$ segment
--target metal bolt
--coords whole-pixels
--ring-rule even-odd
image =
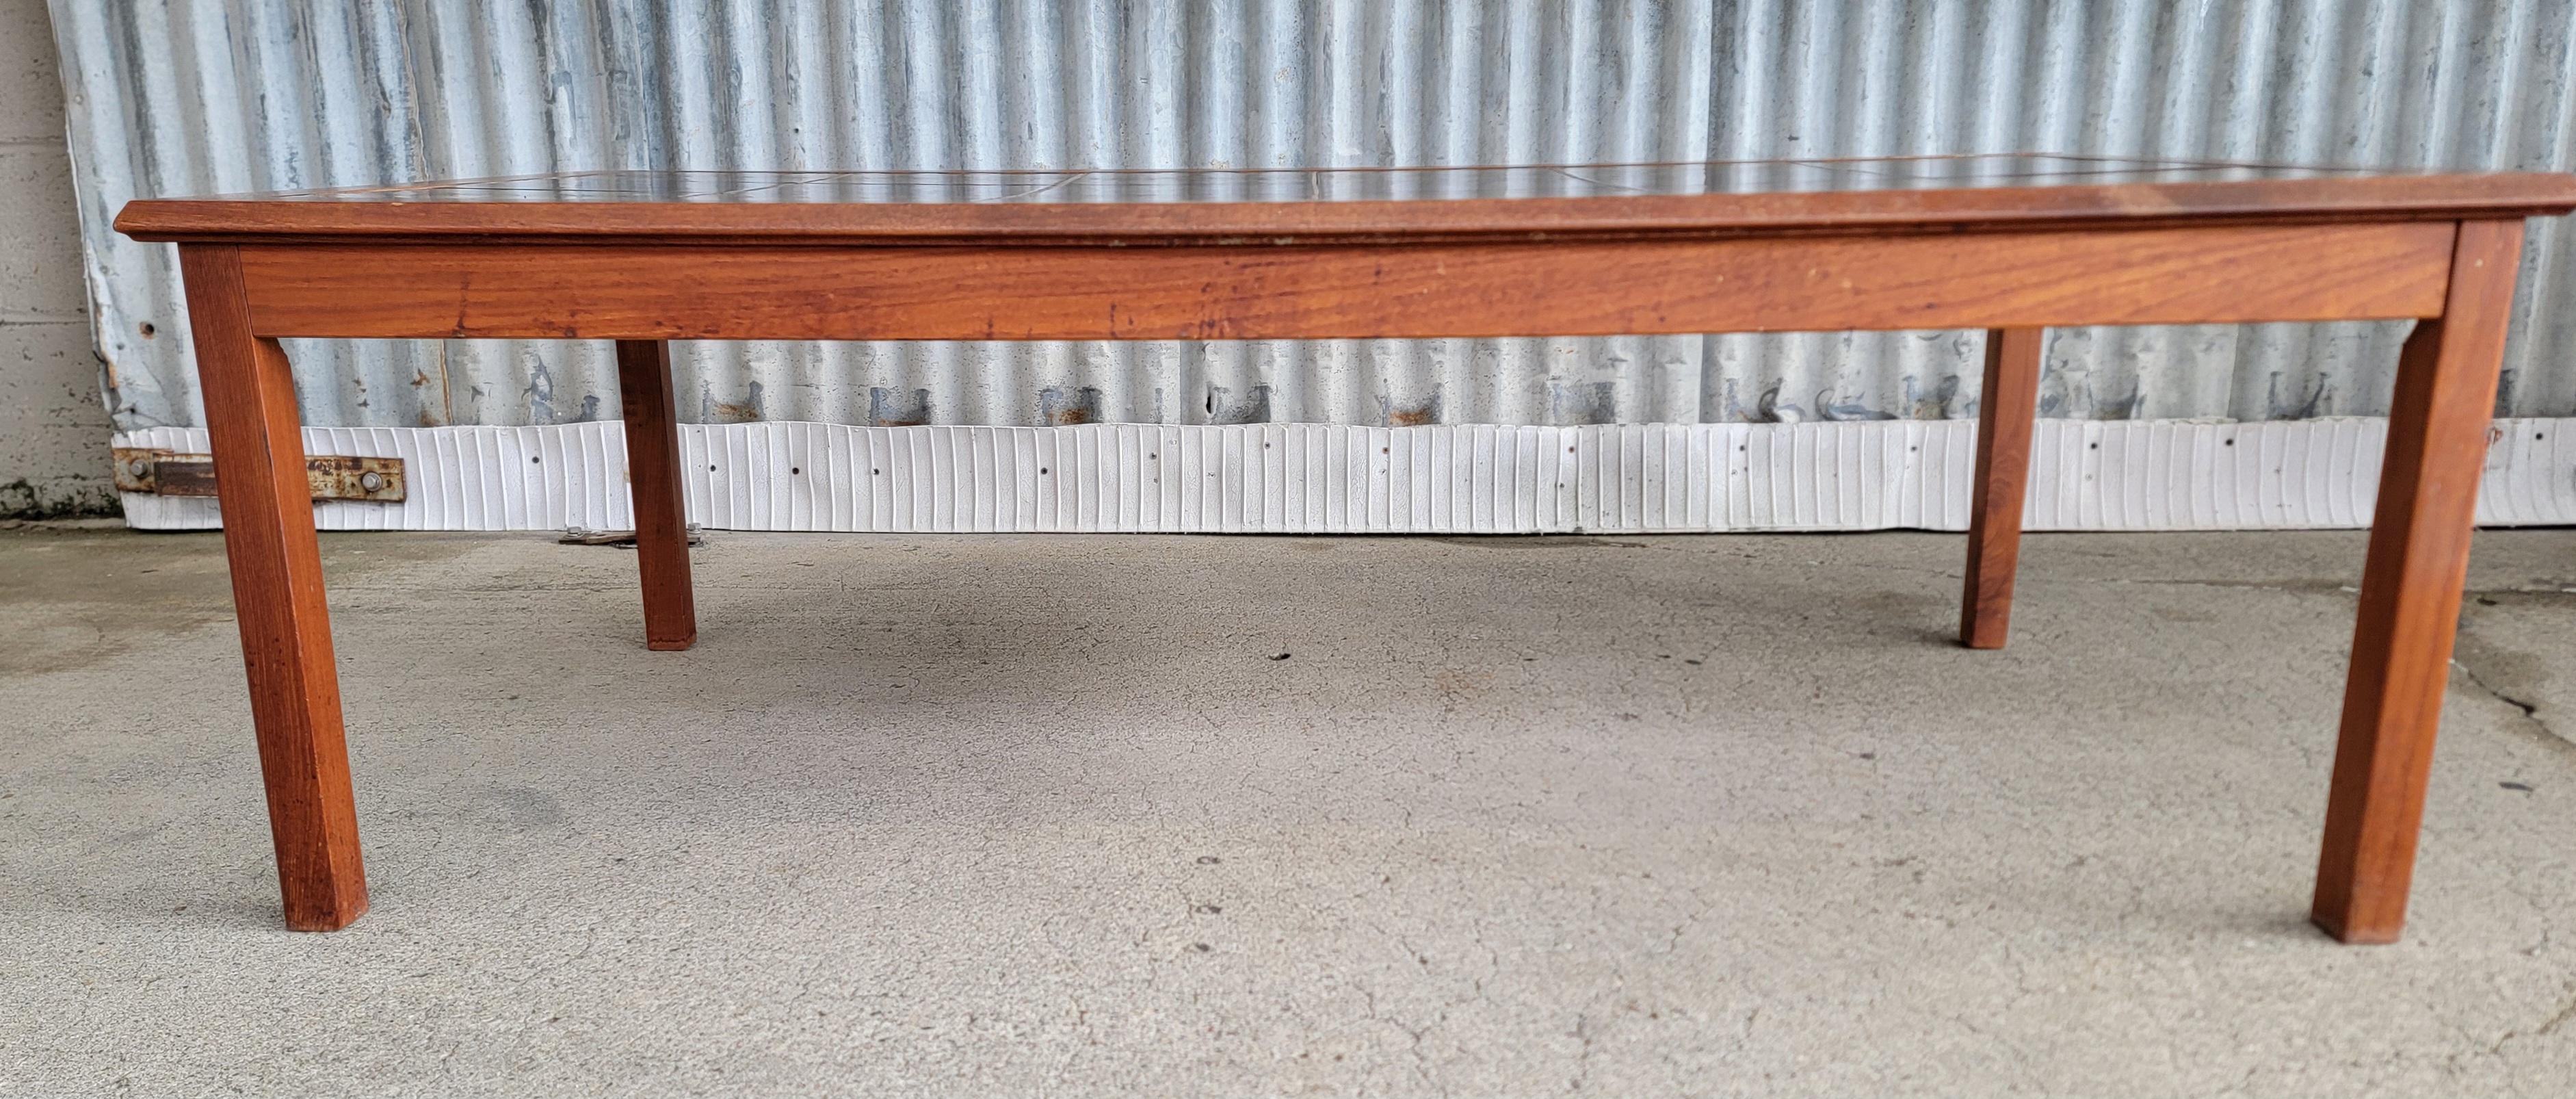
[[[127,468],[129,473],[137,477],[145,476],[151,471],[151,464],[147,459],[135,458],[128,461]]]
[[[359,485],[363,490],[371,493],[382,490],[385,486],[385,479],[381,474],[373,471],[367,471],[362,473],[359,479]]]

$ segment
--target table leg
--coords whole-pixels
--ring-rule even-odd
[[[683,498],[679,476],[679,453],[673,384],[666,342],[655,340],[619,340],[616,349],[636,531],[648,649],[670,651],[690,649],[696,634]]]
[[[2042,358],[2044,328],[2015,328],[1989,330],[1981,395],[1968,559],[1965,572],[1960,643],[1974,649],[2000,649],[2006,643],[2026,491],[2026,479]]]
[[[2461,223],[2442,318],[2420,322],[2402,350],[2360,598],[2312,914],[2315,924],[2346,943],[2393,943],[2402,929],[2430,762],[2450,662],[2523,233],[2520,220]]]
[[[252,334],[237,247],[183,244],[181,261],[207,426],[211,437],[223,529],[287,924],[297,930],[335,931],[357,919],[368,907],[325,596],[291,369],[279,343]]]

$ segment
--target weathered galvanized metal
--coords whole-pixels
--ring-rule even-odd
[[[612,167],[720,169],[1436,164],[1865,155],[2023,149],[2381,165],[2564,170],[2576,166],[2576,64],[2568,0],[2147,0],[1882,3],[1877,0],[1512,0],[1452,4],[1421,0],[748,0],[708,6],[643,2],[312,4],[284,0],[55,0],[99,347],[120,429],[200,423],[172,252],[114,237],[108,220],[126,198]],[[707,423],[789,420],[865,425],[1279,422],[1573,424],[1956,418],[1974,413],[1980,335],[1927,333],[1745,337],[1114,345],[698,344],[677,348],[684,419]],[[2401,325],[2059,331],[2052,336],[2041,414],[2052,417],[2293,419],[2384,412]],[[606,344],[296,342],[307,423],[343,427],[562,424],[613,417],[615,375]],[[2565,232],[2552,223],[2534,233],[2500,412],[2576,415],[2576,333]]]

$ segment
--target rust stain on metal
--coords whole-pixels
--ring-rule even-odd
[[[1443,387],[1435,384],[1425,398],[1409,403],[1399,403],[1388,394],[1382,394],[1378,397],[1384,426],[1397,427],[1427,426],[1443,422]]]
[[[115,485],[119,491],[165,496],[216,497],[215,466],[211,454],[181,453],[161,449],[113,448]],[[407,483],[402,459],[337,455],[308,455],[305,460],[311,498],[318,500],[355,500],[398,503],[407,497]]]
[[[1039,390],[1040,421],[1046,426],[1067,426],[1089,424],[1101,421],[1102,393],[1097,387],[1071,387],[1049,386]]]

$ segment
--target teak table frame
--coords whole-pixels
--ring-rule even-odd
[[[2484,174],[1927,190],[1349,202],[1010,204],[146,200],[127,206],[117,228],[141,240],[178,241],[288,926],[315,931],[345,927],[368,907],[328,619],[289,366],[280,337],[614,339],[633,481],[647,646],[683,650],[695,639],[667,339],[1067,340],[1546,336],[1868,329],[1989,329],[1960,638],[1972,649],[2005,642],[2045,326],[2417,319],[2401,357],[2359,606],[2311,918],[2343,942],[2393,942],[2403,920],[2526,217],[2576,208],[2576,177]]]

